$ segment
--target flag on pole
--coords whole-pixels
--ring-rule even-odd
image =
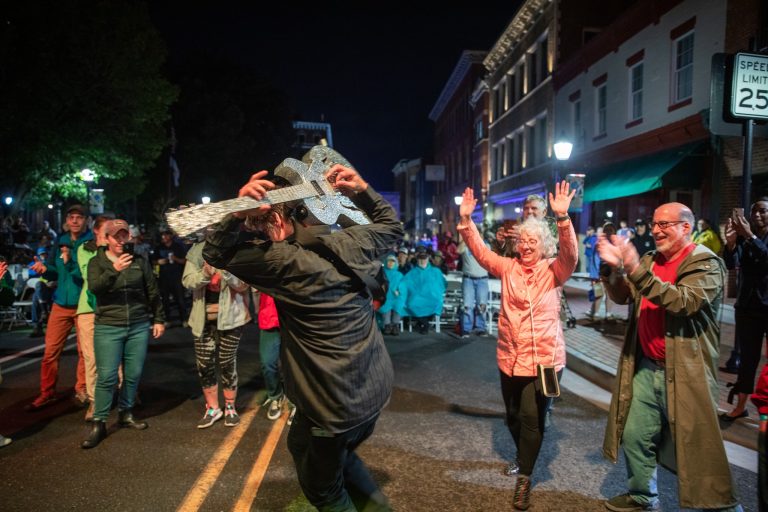
[[[175,159],[175,153],[177,141],[175,131],[175,127],[171,124],[171,151],[169,161],[169,166],[172,172],[174,187],[178,188],[179,186],[180,171],[178,167],[177,163]]]

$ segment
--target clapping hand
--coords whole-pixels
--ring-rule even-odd
[[[36,273],[39,275],[41,275],[47,271],[47,268],[45,264],[36,256],[34,256],[34,262],[30,268]]]
[[[570,185],[565,179],[560,183],[555,183],[555,194],[549,193],[549,200],[551,209],[555,215],[559,217],[566,216],[572,199],[577,191],[575,189],[570,191]]]
[[[633,272],[639,263],[639,256],[633,244],[625,237],[614,235],[609,240],[605,235],[601,234],[597,245],[597,249],[601,260],[614,268],[623,266],[627,273]]]
[[[2,279],[7,271],[8,267],[8,265],[6,261],[0,261],[0,279]]]

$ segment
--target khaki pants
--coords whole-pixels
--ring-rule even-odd
[[[86,391],[89,400],[93,401],[96,383],[97,370],[94,349],[94,327],[95,313],[84,313],[77,316],[78,338],[79,338],[81,351],[84,364]]]

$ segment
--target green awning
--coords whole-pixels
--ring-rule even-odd
[[[702,142],[698,142],[673,149],[664,151],[641,157],[616,163],[586,172],[585,183],[584,202],[600,201],[635,195],[663,187],[662,178],[676,167],[693,151],[700,146]]]

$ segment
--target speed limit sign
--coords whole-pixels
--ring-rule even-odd
[[[736,53],[734,61],[731,101],[731,113],[734,117],[758,119],[768,119],[768,56],[748,53]]]

